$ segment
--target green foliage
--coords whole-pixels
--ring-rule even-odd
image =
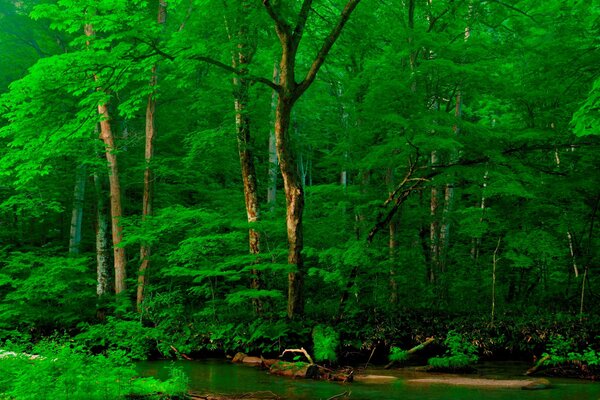
[[[477,354],[477,347],[472,344],[467,338],[456,331],[449,331],[443,345],[447,347],[446,355],[441,357],[436,357],[428,359],[428,364],[432,367],[438,369],[462,369],[468,367],[477,362],[479,358]]]
[[[254,80],[243,103],[250,131],[249,143],[238,142],[230,71],[221,69],[238,49],[259,49],[238,72],[270,80],[281,46],[261,2],[247,3],[240,12],[239,3],[167,1],[168,24],[156,24],[157,3],[144,0],[55,0],[0,1],[0,283],[0,337],[30,342],[57,331],[72,333],[76,344],[97,353],[124,352],[134,359],[199,351],[277,352],[288,344],[310,346],[312,326],[315,356],[327,361],[381,343],[414,343],[416,339],[458,330],[484,353],[534,353],[556,334],[574,341],[566,347],[555,341],[548,346],[560,361],[579,357],[595,364],[598,349],[592,345],[600,306],[592,289],[599,285],[598,187],[599,89],[597,52],[599,9],[583,1],[551,2],[521,0],[513,7],[501,2],[375,2],[355,10],[312,85],[295,105],[288,135],[305,194],[303,232],[305,315],[293,323],[285,319],[288,274],[295,269],[288,262],[285,185],[279,179],[275,204],[267,204],[269,132],[273,129],[273,89]],[[110,201],[105,187],[96,192],[90,182],[107,178],[106,146],[98,138],[98,104],[106,104],[119,162],[124,216],[119,219],[128,261],[128,288],[115,307],[112,294],[98,300],[94,291],[98,200]],[[343,2],[313,2],[298,50],[298,72],[307,71]],[[77,166],[87,166],[81,254],[67,256]],[[257,180],[258,222],[248,223],[238,152],[245,146],[253,152]],[[141,244],[152,246],[145,297],[140,314],[130,315]],[[450,333],[447,356],[431,361],[452,367],[473,362],[475,354],[457,334]],[[154,115],[157,132],[153,160],[145,158],[146,103],[151,93],[158,101]],[[154,194],[153,215],[141,218],[145,168],[153,169]],[[273,1],[274,9],[294,27],[300,3]],[[260,255],[248,252],[249,228],[260,234]],[[493,326],[488,326],[493,289],[496,315]],[[389,359],[407,356],[394,346]],[[585,320],[577,321],[582,294]],[[261,288],[251,285],[259,272]],[[236,33],[247,35],[241,47]],[[148,85],[153,74],[158,80],[157,86]],[[219,62],[201,62],[208,55]],[[365,238],[377,229],[371,244]],[[98,321],[98,307],[107,318]],[[340,319],[334,330],[326,324]]]
[[[139,320],[130,320],[113,317],[108,317],[106,323],[90,325],[88,324],[79,326],[83,331],[74,338],[75,341],[85,348],[90,349],[96,352],[121,352],[127,355],[131,360],[142,360],[147,358],[149,354],[155,347],[156,335],[160,332],[151,328],[145,327],[141,324]]]
[[[31,251],[26,253],[22,252],[10,252],[3,261],[4,265],[0,273],[0,330],[11,329],[17,327],[33,329],[50,329],[50,333],[53,329],[74,327],[79,321],[89,318],[93,315],[95,302],[94,291],[95,280],[91,277],[89,266],[90,260],[86,257],[73,257],[55,256],[53,251]]]
[[[313,330],[312,337],[313,335],[314,350],[313,350],[315,361],[324,361],[333,362],[337,361],[337,353],[340,343],[339,332],[331,326],[321,325],[317,325]]]
[[[398,347],[392,346],[391,345],[389,359],[390,361],[399,362],[403,362],[407,360],[408,360],[409,356],[408,351],[404,350]]]
[[[19,353],[15,356],[0,358],[0,392],[16,399],[37,399],[41,398],[64,399],[124,399],[128,395],[147,395],[161,392],[166,395],[181,396],[187,391],[187,379],[180,370],[172,369],[170,379],[164,382],[151,378],[137,378],[134,367],[124,352],[120,351],[109,352],[105,355],[90,355],[70,342],[41,342],[32,349],[35,357]]]
[[[578,349],[572,338],[567,338],[561,335],[554,335],[549,339],[547,346],[547,352],[541,356],[551,356],[545,363],[552,365],[561,365],[567,363],[583,363],[590,366],[600,366],[600,352],[596,351],[592,346],[588,346],[581,353]]]
[[[578,111],[574,113],[573,118],[571,122],[574,127],[574,133],[579,136],[590,135],[600,135],[600,79],[596,79],[591,90],[588,98]]]

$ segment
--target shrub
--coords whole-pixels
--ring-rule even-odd
[[[314,353],[315,361],[324,361],[335,362],[337,359],[336,351],[340,343],[339,333],[329,326],[317,325],[313,331]]]
[[[399,362],[403,362],[406,361],[409,357],[408,351],[402,349],[398,347],[393,346],[390,349],[389,361]]]
[[[435,369],[450,369],[452,370],[468,368],[472,364],[478,362],[477,348],[462,335],[454,330],[448,332],[447,337],[444,343],[448,349],[445,356],[441,357],[436,357],[428,359],[428,364]]]
[[[148,395],[159,393],[176,396],[183,396],[187,388],[187,379],[181,370],[172,369],[170,379],[164,382],[151,378],[137,378],[135,368],[124,351],[112,351],[105,355],[91,355],[72,343],[64,342],[42,342],[32,349],[39,357],[33,358],[25,354],[20,354],[0,359],[0,394],[20,400],[37,399],[103,400],[122,399],[129,395]]]

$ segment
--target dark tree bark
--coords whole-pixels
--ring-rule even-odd
[[[295,103],[310,86],[314,81],[329,52],[341,33],[350,16],[361,0],[349,0],[343,10],[336,24],[326,38],[303,80],[299,84],[295,80],[297,51],[303,35],[312,4],[312,0],[304,0],[294,26],[276,11],[269,0],[262,0],[265,9],[274,22],[276,31],[281,47],[281,56],[279,64],[279,83],[274,82],[278,91],[278,96],[275,119],[275,128],[276,146],[279,163],[283,179],[286,199],[286,218],[288,245],[288,263],[291,267],[288,277],[288,305],[287,310],[288,318],[292,319],[302,314],[304,309],[303,285],[305,270],[302,256],[303,242],[303,226],[304,192],[301,177],[297,168],[297,158],[294,150],[291,145],[290,134],[291,115]]]

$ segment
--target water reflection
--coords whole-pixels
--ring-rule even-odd
[[[270,391],[286,399],[295,400],[309,400],[326,399],[347,390],[352,390],[351,399],[370,400],[392,399],[413,400],[529,400],[600,400],[600,383],[571,380],[551,379],[553,386],[551,390],[535,391],[525,391],[518,389],[486,388],[473,388],[434,384],[412,384],[408,380],[417,377],[430,377],[410,370],[400,370],[393,373],[400,378],[392,382],[373,384],[359,383],[347,384],[296,379],[292,379],[270,375],[266,372],[250,366],[236,365],[218,360],[206,360],[202,361],[180,361],[176,362],[162,361],[142,362],[137,365],[141,375],[167,379],[169,375],[169,367],[173,364],[182,368],[190,379],[191,390],[209,393],[234,394],[263,391]],[[498,379],[522,379],[522,371],[527,368],[525,364],[505,363],[489,363],[481,366],[478,377],[484,377]],[[375,370],[368,373],[377,373],[382,372]]]

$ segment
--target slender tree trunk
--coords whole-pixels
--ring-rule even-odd
[[[85,187],[87,178],[86,173],[86,166],[83,164],[77,167],[76,176],[76,181],[74,191],[73,209],[72,212],[70,234],[69,249],[69,253],[74,254],[80,253],[80,247],[82,236],[82,231],[83,209],[85,194]]]
[[[288,305],[287,312],[290,319],[303,313],[304,307],[303,284],[305,274],[302,255],[303,243],[303,235],[302,222],[304,203],[304,191],[301,178],[297,168],[297,164],[290,145],[289,132],[293,100],[280,95],[278,101],[276,110],[275,131],[277,142],[277,150],[280,167],[283,179],[286,198],[286,220],[288,243],[288,262],[293,269],[288,274]],[[282,71],[281,82],[284,76]]]
[[[236,133],[244,192],[247,220],[250,226],[248,230],[249,244],[249,250],[250,254],[258,256],[260,252],[260,234],[255,225],[259,220],[258,184],[254,158],[254,145],[251,133],[251,121],[248,110],[250,82],[247,77],[248,67],[256,50],[250,41],[249,27],[247,23],[245,14],[249,6],[248,2],[241,2],[232,23],[225,16],[225,25],[229,39],[234,40],[236,46],[232,53],[232,68],[240,73],[233,77],[233,85]],[[250,285],[251,289],[261,289],[260,274],[257,269],[252,269],[252,277]],[[255,313],[260,313],[263,306],[257,297],[252,300]],[[231,29],[237,26],[237,30],[233,36]],[[272,78],[276,79],[276,69]],[[257,257],[254,262],[259,262]]]
[[[269,136],[269,159],[268,182],[267,203],[271,212],[274,211],[276,204],[277,180],[278,170],[278,164],[275,133],[274,126],[270,129]],[[277,92],[273,89],[271,103],[273,116],[274,116],[277,104]],[[273,82],[278,83],[279,81],[279,69],[276,63],[275,63],[273,71]]]
[[[236,129],[238,147],[243,181],[246,211],[249,224],[252,225],[259,221],[259,213],[257,181],[252,140],[251,136],[250,121],[247,108],[248,102],[249,83],[245,78],[234,78],[235,95]],[[250,254],[257,255],[260,253],[260,235],[258,230],[254,227],[250,227],[248,232],[249,236],[249,248]],[[258,271],[253,268],[252,273],[251,288],[258,289],[261,287],[260,280],[260,275]],[[247,63],[246,56],[241,49],[238,55],[238,64],[235,66],[243,68]],[[254,299],[253,304],[256,312],[260,312],[261,306],[259,299]]]
[[[397,230],[398,223],[395,219],[390,221],[389,228],[389,252],[390,262],[389,281],[391,294],[390,295],[390,303],[395,304],[397,301],[398,296],[398,292],[396,280],[395,276],[396,274],[395,270],[397,262],[397,249],[398,247]]]
[[[430,215],[431,219],[429,232],[430,234],[430,260],[431,264],[430,271],[430,282],[435,283],[438,278],[439,273],[440,253],[440,247],[439,214],[438,210],[440,197],[438,187],[433,184],[431,188],[430,207]],[[438,161],[437,153],[434,150],[431,154],[431,161],[432,167],[436,165]]]
[[[106,104],[102,104],[98,106],[98,112],[103,118],[100,123],[101,129],[100,136],[106,147],[106,157],[109,167],[110,174],[109,175],[110,201],[112,237],[115,277],[115,293],[120,294],[126,290],[126,259],[125,248],[120,246],[122,239],[123,229],[119,221],[123,214],[122,209],[118,162],[114,138],[111,129],[108,110]]]
[[[395,304],[397,301],[397,285],[395,277],[395,271],[397,260],[397,249],[398,245],[397,232],[397,219],[393,218],[389,224],[389,242],[388,242],[390,266],[389,273],[390,299],[390,303]],[[388,168],[386,179],[390,195],[395,188],[394,181],[393,172],[392,168]]]
[[[491,325],[493,325],[495,317],[496,299],[496,278],[497,262],[499,261],[498,252],[502,238],[500,237],[498,240],[497,245],[493,253],[493,257],[492,262],[493,260],[492,279],[492,294],[491,315]]]
[[[153,202],[154,180],[152,168],[152,162],[154,151],[154,141],[156,133],[155,120],[156,102],[154,88],[157,83],[157,67],[155,64],[152,69],[152,76],[150,81],[150,85],[153,89],[148,98],[146,110],[145,129],[145,160],[146,164],[144,172],[143,202],[142,207],[142,224],[146,221],[148,216],[151,216],[153,212]],[[141,311],[141,305],[144,299],[144,292],[147,281],[147,271],[150,264],[151,249],[150,245],[146,243],[142,243],[140,250],[140,257],[141,263],[138,272],[138,280],[136,298],[136,306],[138,311]]]
[[[154,176],[152,168],[152,163],[154,152],[154,144],[156,133],[155,117],[156,107],[156,93],[155,88],[158,81],[158,74],[157,76],[158,65],[154,64],[152,68],[149,86],[153,89],[148,96],[146,111],[145,126],[145,161],[143,197],[142,216],[142,222],[146,221],[147,217],[153,215],[154,185]],[[150,265],[151,249],[150,245],[146,243],[142,243],[140,250],[140,257],[141,263],[138,272],[138,281],[136,297],[136,306],[138,311],[141,311],[141,305],[144,300],[144,292],[148,281],[147,272]],[[164,0],[159,0],[157,21],[159,25],[164,25],[166,21],[166,10],[167,4]]]
[[[108,238],[109,223],[108,218],[108,210],[106,206],[104,186],[101,178],[98,173],[94,173],[94,183],[96,195],[96,250],[97,272],[97,289],[96,291],[98,298],[109,292],[109,276],[110,254],[110,246]]]
[[[98,113],[100,117],[100,138],[103,142],[105,146],[105,155],[108,163],[109,171],[110,202],[112,235],[112,240],[114,257],[115,283],[115,293],[119,294],[126,290],[126,258],[125,249],[120,246],[122,239],[122,228],[119,224],[119,220],[122,216],[121,190],[119,176],[118,162],[114,137],[111,128],[110,115],[108,111],[108,107],[106,103],[98,104]],[[85,33],[90,39],[95,34],[91,24],[86,24],[85,29]],[[93,79],[99,80],[95,74]],[[97,90],[102,91],[101,86]]]
[[[481,200],[479,205],[481,210],[481,215],[479,221],[480,225],[483,223],[484,217],[486,210],[486,191],[488,175],[488,171],[486,166],[486,171],[485,171],[483,179]],[[473,238],[472,241],[471,256],[473,260],[476,267],[478,266],[480,250],[481,242],[481,238]]]

